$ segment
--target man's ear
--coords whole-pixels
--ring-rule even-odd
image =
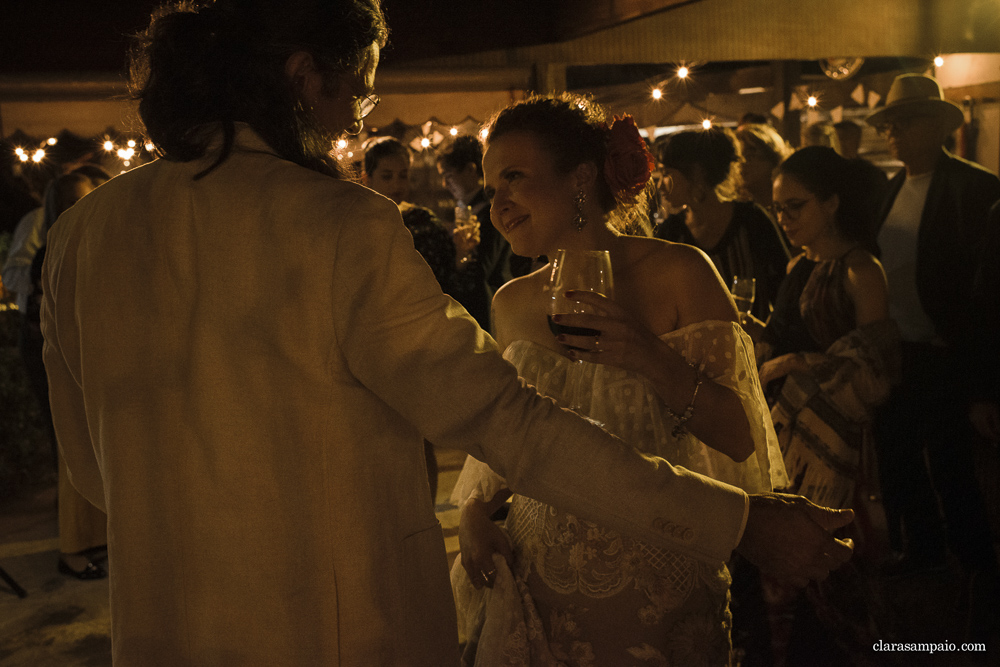
[[[297,51],[288,56],[285,65],[285,73],[302,101],[313,100],[317,97],[322,85],[322,77],[311,54],[305,51]]]

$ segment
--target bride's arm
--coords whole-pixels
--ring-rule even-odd
[[[601,329],[599,343],[592,337],[569,337],[566,343],[586,348],[589,352],[567,352],[568,357],[621,367],[645,376],[650,381],[668,409],[681,418],[691,415],[682,425],[705,444],[737,461],[744,461],[755,451],[755,445],[742,403],[734,392],[703,376],[678,353],[634,317],[615,303],[597,295],[582,292],[573,297],[583,302],[591,303],[606,312],[605,316],[583,315],[564,316],[564,322],[569,325]],[[738,321],[735,307],[718,274],[703,253],[687,246],[673,245],[663,263],[671,268],[660,272],[646,288],[672,294],[676,306],[676,329],[707,320]]]

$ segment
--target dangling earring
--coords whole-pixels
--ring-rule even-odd
[[[582,232],[587,223],[583,208],[586,202],[586,195],[582,190],[575,196],[574,200],[577,212],[573,220],[573,224],[578,232]]]

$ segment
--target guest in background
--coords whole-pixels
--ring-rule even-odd
[[[801,147],[816,146],[822,146],[829,147],[840,153],[840,146],[838,134],[830,123],[823,121],[817,121],[806,126],[802,129],[801,136]]]
[[[997,558],[984,504],[975,476],[968,416],[970,380],[964,372],[982,363],[968,338],[977,317],[973,307],[973,288],[980,250],[991,235],[988,211],[1000,196],[1000,180],[985,168],[950,154],[943,147],[947,138],[965,122],[962,108],[945,99],[939,83],[928,75],[906,74],[895,77],[885,106],[867,119],[887,140],[890,153],[905,166],[892,180],[881,212],[878,243],[888,280],[890,314],[900,327],[903,355],[902,382],[876,416],[875,427],[883,496],[893,546],[899,558],[886,569],[893,574],[914,574],[945,566],[949,547],[963,567],[974,610],[994,609],[999,589]],[[995,343],[988,352],[996,355]]]
[[[756,280],[756,296],[752,311],[756,318],[767,320],[790,255],[781,232],[764,210],[752,202],[739,201],[741,156],[738,143],[730,129],[714,128],[707,130],[682,131],[658,140],[655,148],[664,178],[662,185],[671,204],[683,210],[667,217],[654,233],[657,238],[694,245],[707,253],[728,286],[736,276],[752,278]]]
[[[475,272],[477,286],[461,303],[485,330],[491,331],[490,309],[493,296],[497,289],[513,278],[528,273],[531,267],[531,259],[513,255],[509,244],[497,230],[490,220],[490,204],[483,190],[482,143],[475,136],[460,136],[438,154],[437,167],[445,187],[452,195],[459,206],[468,206],[479,221],[479,243],[470,261],[470,270]]]
[[[743,161],[739,167],[742,180],[742,194],[762,208],[769,212],[772,201],[774,171],[791,151],[779,133],[768,124],[745,124],[738,127],[736,135],[740,142]]]
[[[413,157],[406,146],[393,137],[375,137],[365,142],[362,181],[365,185],[389,198],[399,206],[405,224],[413,237],[415,247],[431,268],[443,291],[462,303],[476,285],[476,271],[472,262],[480,239],[476,226],[470,226],[450,232],[431,210],[407,202],[410,194],[409,172]]]
[[[855,486],[858,481],[863,443],[869,439],[874,408],[887,398],[892,383],[898,379],[898,333],[895,323],[889,319],[886,279],[878,260],[863,246],[870,223],[857,183],[860,176],[849,162],[828,147],[809,147],[799,150],[782,163],[774,183],[774,206],[779,222],[793,245],[804,251],[789,262],[788,274],[781,285],[773,314],[762,333],[758,352],[761,384],[781,383],[772,414],[793,491],[835,507],[853,507]]]

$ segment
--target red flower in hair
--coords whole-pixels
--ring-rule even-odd
[[[632,116],[626,114],[621,117],[615,116],[609,130],[608,153],[604,167],[604,176],[612,191],[619,200],[633,198],[639,195],[647,183],[655,166],[655,162],[639,132]]]

